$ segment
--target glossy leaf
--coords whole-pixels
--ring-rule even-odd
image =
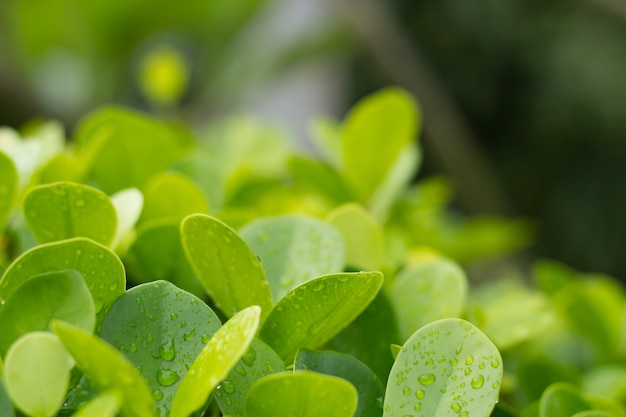
[[[551,385],[546,389],[541,397],[539,404],[539,417],[570,417],[579,412],[591,409],[591,405],[583,398],[579,390],[571,384],[563,383],[559,382]]]
[[[293,288],[312,278],[332,273],[340,272],[344,269],[345,255],[345,246],[342,237],[336,229],[325,222],[314,218],[298,215],[285,215],[258,219],[248,224],[238,232],[241,236],[260,259],[267,276],[274,300],[277,301]]]
[[[75,360],[77,365],[91,383],[100,392],[105,392],[110,390],[119,392],[122,396],[122,414],[129,417],[156,417],[156,411],[155,404],[147,384],[134,367],[119,351],[101,339],[66,323],[55,322],[52,327],[67,350]]]
[[[433,321],[444,318],[458,317],[464,308],[468,287],[467,279],[462,269],[452,261],[447,259],[437,259],[408,267],[399,273],[394,281],[390,296],[393,305],[397,316],[401,339],[406,341],[416,330]]]
[[[16,290],[0,309],[0,356],[4,356],[8,349],[15,340],[29,332],[50,330],[50,323],[56,319],[65,321],[91,333],[94,329],[95,323],[95,311],[93,301],[88,289],[80,273],[74,270],[67,270],[38,275],[29,280]]]
[[[24,253],[11,264],[4,274],[0,283],[0,300],[5,300],[11,297],[17,288],[34,277],[43,273],[72,269],[80,272],[88,287],[94,302],[97,319],[97,329],[102,321],[111,305],[125,290],[126,282],[124,268],[119,258],[109,249],[88,239],[82,238],[75,238],[67,240],[38,246]]]
[[[352,108],[345,122],[341,135],[343,163],[347,175],[363,197],[369,196],[381,183],[405,146],[414,141],[416,137],[420,121],[418,108],[410,95],[406,91],[395,88],[388,88],[364,98]]]
[[[334,168],[321,162],[315,160],[302,157],[294,156],[288,162],[289,171],[297,189],[311,192],[324,197],[333,205],[342,204],[346,203],[354,199],[352,192],[339,172]]]
[[[358,405],[353,417],[380,417],[385,390],[381,382],[375,374],[364,364],[350,355],[334,352],[322,352],[306,349],[301,349],[295,358],[294,369],[299,370],[309,370],[318,373],[340,377],[351,383],[356,388],[358,396]]]
[[[127,241],[134,237],[132,232],[137,222],[142,211],[144,201],[143,196],[139,190],[135,188],[129,188],[118,192],[110,197],[112,203],[115,209],[118,221],[114,238],[111,246],[114,250],[118,250],[120,246],[124,248],[128,245]]]
[[[352,417],[357,407],[357,391],[349,382],[340,378],[307,371],[300,371],[295,373],[287,372],[274,374],[262,378],[253,385],[246,398],[246,417]]]
[[[204,347],[190,368],[187,374],[182,381],[171,406],[169,417],[187,417],[202,406],[216,387],[230,372],[249,347],[259,326],[261,310],[258,306],[251,306],[239,312],[223,325]]]
[[[179,222],[188,215],[196,213],[208,213],[209,208],[206,197],[201,189],[191,180],[187,177],[181,174],[173,172],[163,172],[152,177],[144,187],[143,192],[145,199],[144,209],[141,215],[141,222],[166,219]]]
[[[20,338],[11,346],[5,358],[5,380],[9,395],[16,406],[22,411],[32,417],[50,417],[55,415],[62,404],[66,394],[70,378],[70,371],[74,365],[74,361],[54,334],[43,332],[32,332]]]
[[[259,379],[267,375],[285,370],[285,364],[280,358],[269,346],[257,339],[254,339],[251,344],[248,350],[230,372],[228,376],[217,388],[215,392],[215,398],[223,414],[232,417],[240,417],[244,416],[245,408],[245,397],[250,387]]]
[[[17,171],[15,166],[11,159],[4,153],[0,151],[0,231],[3,230],[10,214],[15,205],[16,205],[19,191],[19,180]]]
[[[262,319],[267,316],[272,306],[272,295],[263,270],[258,260],[250,248],[235,231],[220,221],[207,215],[195,214],[184,219],[181,225],[182,242],[187,258],[201,283],[222,311],[229,316],[251,305],[259,305],[262,310]]]
[[[78,157],[89,162],[88,178],[108,193],[113,193],[126,188],[135,187],[141,189],[152,175],[164,170],[177,160],[185,151],[187,144],[165,125],[143,114],[115,108],[105,108],[89,115],[80,122],[75,139]]]
[[[52,183],[35,187],[26,195],[24,203],[24,215],[29,226],[34,235],[40,243],[47,243],[75,237],[86,237],[106,246],[110,245],[115,235],[117,224],[117,215],[112,203],[106,195],[97,189],[81,184],[65,182]]]
[[[384,417],[422,416],[435,417],[449,416],[468,417],[488,417],[497,402],[503,373],[502,360],[499,352],[490,340],[478,329],[470,323],[460,319],[440,319],[423,327],[409,338],[396,359],[388,380],[384,406]]]
[[[330,212],[327,216],[327,221],[337,229],[343,237],[346,245],[346,264],[351,267],[369,270],[376,270],[380,269],[383,263],[383,240],[381,227],[363,207],[357,204],[350,203],[339,207]]]
[[[137,283],[159,280],[166,280],[185,290],[201,298],[205,296],[206,292],[196,277],[186,257],[181,241],[179,222],[163,221],[165,222],[153,222],[148,226],[140,230],[133,244],[124,257],[124,262],[127,268],[129,279]]]
[[[293,358],[297,350],[304,347],[315,348],[326,342],[356,318],[372,301],[382,285],[383,277],[380,272],[363,272],[359,273],[347,273],[328,275],[311,280],[295,288],[282,298],[270,313],[260,331],[260,338],[276,351],[282,359],[288,362]]]
[[[173,398],[187,371],[206,343],[216,332],[221,325],[219,319],[209,307],[196,297],[165,281],[156,281],[134,287],[121,296],[113,305],[102,326],[101,337],[125,354],[126,358],[138,369],[148,384],[161,415],[167,415]]]
[[[118,415],[122,403],[121,394],[115,391],[109,391],[98,395],[78,410],[72,417],[114,417]]]
[[[598,410],[586,410],[588,411],[583,411],[575,414],[570,417],[618,417],[614,414],[612,414],[604,411]]]

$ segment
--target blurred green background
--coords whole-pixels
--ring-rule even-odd
[[[536,0],[437,0],[294,0],[290,1],[242,0],[188,0],[180,2],[157,0],[3,0],[0,4],[0,125],[18,127],[38,116],[63,120],[70,132],[79,117],[104,104],[119,104],[148,111],[168,120],[198,126],[227,112],[243,110],[286,125],[307,149],[307,122],[320,113],[341,117],[355,100],[388,84],[400,85],[417,95],[424,113],[424,164],[419,176],[446,175],[456,189],[455,210],[470,214],[501,214],[533,218],[538,232],[530,255],[558,259],[576,268],[626,277],[626,181],[626,6],[619,0],[540,1]]]

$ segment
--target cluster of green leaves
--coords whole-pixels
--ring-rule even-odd
[[[230,119],[195,141],[185,131],[122,109],[103,109],[83,119],[71,143],[66,145],[60,127],[53,123],[30,127],[21,136],[10,130],[0,131],[0,219],[3,230],[0,290],[0,415],[5,416],[233,416],[484,417],[498,415],[552,416],[557,408],[569,417],[568,398],[575,396],[590,407],[612,416],[622,415],[618,399],[589,400],[581,387],[541,387],[541,406],[533,405],[538,391],[535,375],[521,376],[533,367],[523,361],[533,359],[521,345],[547,343],[540,333],[555,320],[529,318],[529,311],[543,318],[547,301],[530,290],[471,290],[461,266],[451,258],[467,261],[514,249],[528,241],[527,229],[519,223],[495,219],[463,220],[450,217],[444,206],[446,192],[441,182],[411,184],[420,158],[414,142],[420,123],[418,106],[403,90],[387,89],[360,101],[341,124],[326,120],[316,123],[313,135],[322,155],[320,159],[296,155],[279,132],[242,117]],[[617,361],[625,340],[623,327],[588,325],[597,318],[614,320],[613,310],[624,312],[623,299],[614,291],[613,305],[602,302],[604,287],[582,287],[558,296],[577,280],[558,276],[543,271],[541,285],[572,322],[602,355],[596,362]],[[550,360],[579,359],[561,339],[555,338]],[[592,320],[576,309],[577,295],[596,310]],[[506,371],[499,349],[512,357]],[[612,367],[605,371],[619,381],[621,374]],[[561,381],[560,366],[554,365],[555,380]],[[512,309],[512,300],[523,305],[526,311]]]

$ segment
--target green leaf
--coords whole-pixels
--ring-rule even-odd
[[[187,374],[182,381],[173,401],[169,417],[187,417],[206,403],[209,396],[221,380],[223,380],[244,354],[250,345],[259,326],[261,310],[258,306],[251,306],[239,312],[223,325],[210,340],[202,350],[190,368]]]
[[[15,417],[15,412],[11,400],[6,390],[4,382],[2,378],[0,378],[0,414],[4,417]],[[1,371],[0,374],[1,377]]]
[[[357,393],[355,388],[348,382],[341,378],[304,371],[293,373],[289,372],[279,373],[267,376],[256,382],[250,390],[246,399],[246,417],[352,417],[357,407]]]
[[[382,409],[382,403],[384,395],[384,387],[376,375],[364,364],[350,355],[334,352],[322,352],[306,349],[301,349],[295,358],[294,369],[299,370],[308,370],[328,375],[336,376],[344,379],[351,383],[356,389],[358,394],[358,405],[354,417],[380,417]]]
[[[390,293],[390,297],[397,316],[401,340],[407,340],[416,330],[433,321],[444,318],[458,317],[464,308],[468,287],[467,279],[462,269],[452,261],[447,259],[436,259],[408,267],[397,275]]]
[[[375,298],[361,314],[327,344],[326,348],[339,351],[353,356],[364,363],[375,372],[381,381],[386,381],[393,363],[393,358],[390,352],[390,346],[399,341],[397,321],[386,291],[379,291]]]
[[[12,210],[17,203],[17,199],[19,194],[19,180],[16,168],[11,159],[4,153],[0,151],[0,234],[4,229],[7,221]]]
[[[122,404],[121,395],[115,391],[109,391],[98,395],[78,410],[72,417],[113,417],[117,416]]]
[[[239,232],[241,236],[260,259],[267,276],[274,300],[278,301],[290,290],[296,286],[318,276],[339,272],[343,270],[345,259],[345,247],[342,237],[335,228],[323,221],[310,217],[299,215],[285,215],[258,219],[246,225]]]
[[[334,168],[321,162],[314,160],[297,156],[294,156],[288,160],[288,167],[296,189],[313,193],[325,197],[331,205],[337,205],[346,203],[354,199],[351,191],[338,171]]]
[[[327,214],[327,221],[339,231],[343,237],[346,245],[346,264],[351,267],[356,268],[361,268],[365,270],[379,270],[383,263],[383,240],[381,227],[363,207],[357,204],[351,203],[339,207]]]
[[[582,378],[582,389],[587,394],[594,395],[599,397],[610,398],[623,402],[626,402],[626,366],[613,364],[602,366],[596,366],[589,370]]]
[[[93,301],[88,289],[80,273],[74,270],[67,270],[47,273],[33,277],[18,288],[0,308],[0,357],[4,355],[13,342],[27,333],[35,331],[48,331],[52,320],[58,319],[72,324],[88,332],[93,332],[95,324],[95,311]]]
[[[187,258],[201,283],[218,306],[226,315],[231,316],[237,312],[251,305],[259,305],[262,310],[262,320],[266,317],[272,306],[272,295],[263,270],[258,260],[250,248],[235,231],[222,222],[210,216],[199,214],[194,214],[184,219],[181,225],[182,242]]]
[[[137,368],[148,383],[161,415],[167,415],[173,398],[189,368],[206,343],[217,331],[221,325],[219,319],[209,307],[196,297],[165,281],[157,281],[134,287],[118,298],[109,312],[102,326],[101,337],[125,354],[126,358]]]
[[[412,97],[406,91],[396,88],[388,88],[364,98],[354,106],[347,117],[341,134],[343,162],[346,173],[362,197],[368,197],[377,189],[402,151],[407,145],[415,140],[421,120],[418,108]]]
[[[260,331],[260,338],[276,351],[285,362],[289,362],[301,347],[315,348],[327,341],[348,325],[353,320],[370,304],[382,285],[383,277],[380,272],[362,272],[360,273],[344,273],[323,276],[309,281],[295,288],[282,298],[271,311]]]
[[[201,189],[189,178],[181,174],[173,172],[163,172],[152,177],[145,186],[143,190],[145,202],[140,222],[164,219],[179,222],[185,217],[191,214],[198,213],[208,213],[209,209],[206,197]]]
[[[80,122],[75,139],[78,157],[89,162],[89,179],[110,194],[126,188],[135,187],[141,189],[151,176],[166,169],[184,154],[187,144],[182,140],[167,126],[142,114],[116,108],[105,108],[89,115]]]
[[[490,340],[478,329],[470,323],[460,319],[444,319],[428,324],[413,334],[403,346],[395,362],[388,380],[384,406],[384,417],[393,417],[406,415],[436,417],[448,416],[463,417],[488,417],[497,402],[503,373],[502,360],[499,352]]]
[[[128,417],[157,417],[155,404],[147,384],[134,367],[119,351],[101,339],[63,322],[54,322],[53,328],[63,344],[75,360],[77,365],[87,378],[100,392],[115,391],[122,395],[122,414]]]
[[[245,397],[250,387],[259,379],[267,375],[285,370],[285,364],[275,352],[264,343],[254,338],[248,350],[230,372],[228,376],[216,389],[215,394],[215,398],[223,414],[232,417],[244,417]]]
[[[9,299],[17,288],[34,277],[43,273],[72,269],[80,272],[88,287],[94,302],[97,319],[96,329],[98,329],[112,303],[125,291],[126,279],[123,265],[119,258],[109,249],[88,239],[82,238],[75,238],[67,240],[38,246],[24,253],[9,266],[0,281],[0,301]]]
[[[163,221],[165,222],[153,222],[148,226],[140,231],[135,241],[124,258],[124,262],[127,267],[130,280],[141,283],[156,280],[166,280],[189,292],[201,298],[205,296],[206,292],[196,277],[185,255],[181,241],[180,228],[179,222]]]
[[[50,417],[55,415],[62,404],[69,384],[70,372],[74,365],[74,361],[54,334],[43,332],[32,332],[22,337],[15,342],[8,351],[5,360],[5,379],[9,395],[16,406],[22,411],[32,417]]]
[[[336,167],[341,166],[342,156],[341,127],[338,121],[328,117],[318,117],[311,122],[309,130],[310,132],[310,136],[317,149],[327,162]]]
[[[106,246],[110,245],[115,235],[117,224],[117,215],[115,209],[107,196],[97,189],[81,184],[65,182],[60,182],[35,187],[26,195],[24,203],[24,213],[27,224],[40,244],[76,237],[86,237],[96,241]]]
[[[144,201],[143,196],[139,190],[135,188],[129,188],[118,192],[110,197],[110,199],[115,209],[118,221],[114,239],[110,246],[115,251],[121,250],[123,251],[134,237],[133,231],[142,211]]]
[[[541,397],[539,404],[539,417],[570,417],[579,412],[591,409],[591,405],[583,398],[581,392],[571,384],[559,382],[551,385],[546,389]]]
[[[570,417],[618,417],[614,414],[603,411],[597,410],[586,410],[588,411],[583,411],[575,414]]]

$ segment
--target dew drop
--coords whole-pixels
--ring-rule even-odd
[[[85,200],[81,199],[80,199],[75,202],[75,203],[77,207],[83,207],[85,204]]]
[[[474,361],[474,357],[471,355],[470,355],[466,358],[465,363],[467,365],[471,365]]]
[[[226,393],[227,394],[232,394],[234,393],[236,389],[234,384],[231,382],[227,380],[226,380],[222,382],[221,387],[222,391]]]
[[[184,332],[183,338],[185,341],[189,341],[195,334],[195,329],[191,329],[191,330],[185,333]]]
[[[157,389],[152,392],[153,397],[156,401],[160,401],[163,397],[163,394],[161,390]]]
[[[242,357],[242,361],[247,365],[251,367],[253,366],[256,359],[256,351],[252,348],[250,348]]]
[[[164,344],[160,346],[159,351],[161,358],[167,361],[170,361],[174,359],[175,355],[175,348],[173,339],[172,338],[169,342]]]
[[[482,387],[484,383],[484,378],[482,374],[479,374],[473,378],[471,382],[471,384],[472,388],[477,389]]]
[[[241,367],[237,367],[236,370],[237,373],[242,376],[246,376],[247,374],[246,370],[243,367],[239,366]]]
[[[324,282],[321,282],[313,288],[313,292],[319,292],[325,289],[326,285]]]
[[[177,382],[180,378],[178,374],[172,370],[166,369],[160,369],[157,373],[157,381],[163,386],[170,386]]]
[[[450,364],[453,366],[457,365],[458,361],[456,358],[452,358],[451,360],[450,358]]]
[[[492,359],[491,365],[493,368],[497,368],[498,367],[500,363],[498,359],[494,359],[493,361]]]
[[[456,402],[450,405],[451,410],[455,412],[455,413],[459,413],[460,412],[462,408],[460,404]]]
[[[174,313],[172,313],[171,316],[171,320],[173,321],[177,319],[178,318],[178,314]]]
[[[416,398],[421,399],[423,399],[425,395],[425,392],[422,390],[416,390],[415,394]]]
[[[406,395],[410,395],[411,390],[410,389],[409,387],[405,387],[403,390],[403,394]]]
[[[468,417],[469,415],[469,414],[466,410],[464,413],[463,411],[460,415],[459,413],[459,417]]]
[[[129,348],[131,352],[135,352],[139,349],[138,348],[137,344],[133,342],[133,343],[130,344]]]
[[[415,404],[413,408],[416,411],[420,411],[422,407],[422,403],[420,402],[419,402]]]
[[[473,371],[469,368],[466,368],[464,372],[464,373],[466,376],[470,374]]]
[[[413,349],[416,350],[420,349],[421,345],[419,342],[417,344],[416,342],[413,346]]]
[[[463,349],[463,343],[461,342],[458,346],[456,350],[456,353],[457,355],[461,353]]]
[[[422,385],[426,386],[430,385],[434,382],[436,378],[434,374],[430,373],[427,374],[419,375],[418,380]]]

